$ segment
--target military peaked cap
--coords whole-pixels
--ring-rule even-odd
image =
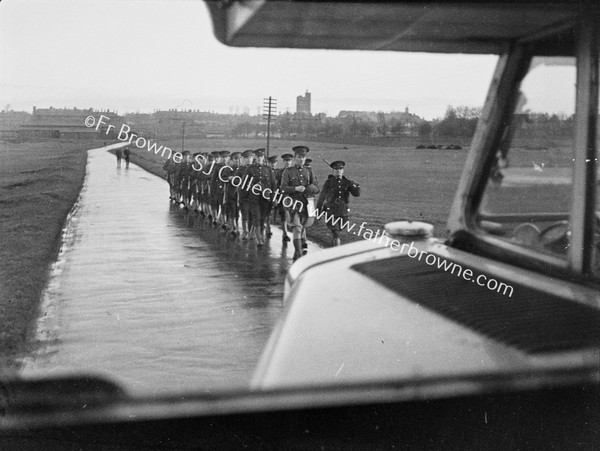
[[[307,156],[305,155],[309,152],[309,148],[308,147],[303,145],[299,145],[292,148],[292,149],[296,155]]]

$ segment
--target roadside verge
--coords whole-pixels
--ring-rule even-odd
[[[27,352],[39,307],[41,293],[47,281],[49,268],[56,258],[59,249],[62,230],[67,216],[77,199],[84,181],[88,148],[102,147],[103,141],[42,141],[17,143],[3,142],[0,148],[0,212],[0,260],[3,264],[0,268],[0,376],[14,375],[18,370],[18,359]]]

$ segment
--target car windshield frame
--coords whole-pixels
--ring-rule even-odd
[[[592,274],[592,245],[595,216],[596,136],[596,124],[598,101],[598,32],[593,29],[594,15],[582,18],[571,54],[564,52],[568,47],[563,36],[575,33],[571,30],[560,30],[556,36],[545,36],[537,42],[529,40],[516,44],[500,57],[487,98],[486,104],[472,142],[471,151],[466,164],[448,223],[451,238],[448,244],[466,248],[465,240],[485,254],[512,264],[546,273],[554,271],[563,278],[595,283]],[[561,56],[575,57],[577,82],[574,138],[573,143],[573,179],[571,208],[569,212],[571,220],[571,245],[565,259],[511,243],[490,234],[480,226],[481,215],[479,211],[486,185],[506,128],[515,109],[520,85],[527,72],[532,58],[550,54],[548,40],[563,43],[560,47]],[[512,92],[513,96],[502,96],[507,92]]]
[[[598,365],[576,366],[570,368],[542,369],[529,371],[464,374],[434,379],[423,377],[406,381],[396,379],[361,383],[293,387],[289,389],[225,391],[209,394],[198,392],[174,396],[130,396],[119,387],[103,380],[91,381],[89,392],[67,380],[74,392],[65,392],[60,381],[17,381],[4,387],[5,393],[21,395],[19,409],[0,419],[0,438],[20,434],[35,437],[36,427],[46,434],[62,428],[72,436],[89,434],[90,424],[115,440],[130,438],[138,440],[144,436],[120,437],[115,425],[124,424],[132,428],[142,425],[150,438],[164,429],[170,431],[178,426],[194,440],[206,439],[202,435],[224,431],[223,443],[230,437],[239,438],[235,432],[218,424],[213,428],[213,418],[227,419],[240,417],[245,425],[250,414],[263,419],[268,413],[283,418],[295,409],[312,414],[309,409],[328,409],[341,406],[358,406],[366,412],[374,411],[385,420],[385,407],[403,404],[428,406],[431,400],[463,400],[472,395],[479,397],[483,405],[494,406],[495,399],[490,396],[507,397],[512,393],[527,395],[530,391],[539,396],[531,401],[533,405],[563,388],[575,387],[593,402],[598,392]],[[577,84],[574,139],[573,200],[570,215],[572,222],[572,246],[566,259],[525,249],[492,236],[480,227],[479,209],[482,197],[507,120],[514,111],[520,84],[534,55],[549,54],[546,35],[511,44],[500,56],[463,172],[448,222],[449,235],[448,245],[469,250],[467,241],[477,248],[476,254],[588,284],[597,289],[598,276],[592,275],[592,245],[596,205],[598,99],[600,30],[595,28],[598,15],[583,18],[581,23],[567,27],[567,33],[578,30],[575,52]],[[211,422],[204,430],[190,421],[204,418]],[[278,427],[276,422],[268,425],[273,431],[286,433],[282,419]],[[567,409],[549,409],[545,413],[568,416]],[[349,416],[343,422],[332,420],[328,427],[335,431]],[[592,409],[583,409],[576,414],[591,416]],[[490,441],[487,412],[483,421]],[[562,42],[558,51],[561,55],[569,45]],[[260,433],[250,436],[259,446]],[[286,278],[287,293],[293,271]],[[470,434],[468,428],[458,429],[464,434]],[[306,428],[305,436],[316,433]],[[87,375],[77,375],[78,379],[86,380]],[[76,430],[78,424],[89,428]],[[565,34],[564,24],[558,34]]]

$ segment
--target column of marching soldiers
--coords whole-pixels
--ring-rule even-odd
[[[170,199],[190,212],[195,212],[230,234],[243,240],[255,240],[257,246],[263,246],[266,240],[272,236],[271,226],[280,219],[283,231],[282,241],[287,244],[290,240],[285,208],[283,196],[272,195],[281,187],[283,172],[293,166],[294,155],[290,154],[281,155],[284,168],[277,168],[277,156],[265,157],[265,148],[240,152],[219,151],[190,153],[184,150],[182,161],[178,163],[169,158],[163,167],[170,189]],[[298,236],[294,230],[294,260],[307,253],[306,234],[305,228]],[[304,173],[315,187],[317,183],[310,165],[310,160],[305,160],[300,176]],[[298,146],[294,148],[294,154],[307,152],[306,146]],[[259,185],[260,189],[254,190],[250,188],[255,185]],[[234,178],[245,183],[232,183]]]

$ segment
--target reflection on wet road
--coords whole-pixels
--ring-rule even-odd
[[[26,362],[23,375],[54,374],[68,372],[102,373],[123,384],[132,392],[154,393],[161,392],[207,391],[216,388],[245,386],[271,330],[282,309],[283,280],[291,261],[293,246],[282,247],[281,235],[277,232],[263,248],[257,248],[254,242],[243,242],[168,203],[168,184],[134,165],[117,170],[115,157],[102,149],[89,151],[86,180],[78,205],[66,228],[63,247],[44,295],[37,337],[40,342],[38,352]]]

